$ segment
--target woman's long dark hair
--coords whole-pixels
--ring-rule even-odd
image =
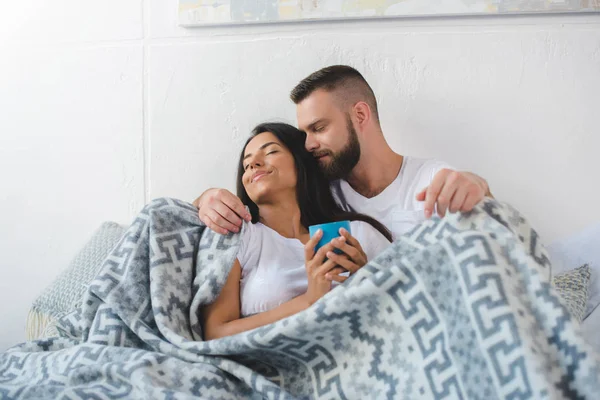
[[[254,128],[250,137],[245,144],[239,158],[237,178],[237,195],[245,205],[249,207],[253,224],[259,221],[259,208],[250,198],[244,187],[242,179],[244,172],[243,159],[246,146],[254,137],[262,133],[269,132],[276,136],[282,144],[288,148],[293,156],[297,175],[296,195],[301,215],[301,223],[306,228],[313,225],[345,220],[359,220],[368,223],[380,232],[391,242],[392,238],[390,231],[381,223],[367,215],[344,211],[337,203],[332,194],[329,183],[322,172],[317,161],[310,152],[305,149],[306,134],[293,126],[283,123],[263,123]]]

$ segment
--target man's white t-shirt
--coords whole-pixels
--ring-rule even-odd
[[[298,239],[286,238],[270,228],[260,223],[255,224],[244,222],[242,229],[240,246],[237,257],[241,267],[240,295],[241,313],[243,317],[270,310],[306,292],[308,285],[304,255],[304,244]],[[350,228],[352,236],[356,238],[367,256],[368,260],[373,259],[391,243],[378,231],[369,224],[361,221],[350,221]]]
[[[394,240],[425,220],[424,211],[424,202],[416,201],[416,195],[430,184],[437,172],[445,168],[454,169],[446,163],[440,161],[415,158],[405,156],[399,173],[390,185],[375,197],[367,198],[358,193],[344,180],[334,181],[331,186],[333,194],[340,205],[346,210],[350,210],[370,216],[382,223],[391,231]]]

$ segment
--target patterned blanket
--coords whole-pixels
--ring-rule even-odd
[[[225,281],[237,251],[238,235],[218,236],[201,225],[194,206],[171,199],[157,199],[144,208],[110,256],[88,290],[81,309],[59,321],[61,337],[21,344],[0,355],[0,399],[80,399],[303,398],[343,399],[426,398],[488,399],[595,398],[600,392],[600,360],[582,338],[580,328],[549,285],[549,263],[538,237],[518,211],[489,199],[470,213],[427,221],[405,235],[345,283],[305,311],[271,325],[220,340],[203,342],[199,313],[202,305],[214,300]]]

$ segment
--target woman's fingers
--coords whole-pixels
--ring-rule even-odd
[[[325,277],[325,273],[326,274],[332,270],[337,266],[337,263],[330,259],[327,260],[327,261],[318,267],[316,269],[314,272],[314,276],[317,277]]]
[[[333,269],[326,273],[326,277],[337,275],[348,272],[347,269],[344,268],[339,266],[337,266],[333,268]]]
[[[347,255],[354,264],[359,268],[363,266],[368,262],[367,257],[363,250],[358,241],[354,238],[346,231],[342,230],[343,236],[331,242],[335,243],[335,247],[337,248]]]
[[[349,277],[348,276],[336,275],[331,275],[330,277],[328,273],[327,278],[328,280],[337,282],[342,283],[346,281]]]
[[[317,244],[322,236],[323,232],[320,228],[307,242],[304,247],[305,253],[305,260],[308,266],[308,262],[312,260],[314,258],[315,252],[314,250]]]
[[[345,255],[339,255],[333,252],[328,252],[326,255],[328,259],[332,260],[347,271],[348,271],[352,274],[358,271],[360,267],[354,262]]]
[[[340,232],[339,230],[340,235],[346,239],[347,243],[357,249],[361,252],[363,252],[363,250],[358,240],[351,235],[346,229],[342,228],[340,228]]]
[[[328,243],[320,248],[313,257],[311,262],[317,267],[323,264],[325,261],[326,256],[327,252],[332,251],[334,248],[332,244]]]
[[[332,243],[334,247],[340,250],[351,258],[351,259],[356,260],[361,254],[361,252],[355,247],[347,243],[347,239],[345,237],[342,237],[332,240]]]

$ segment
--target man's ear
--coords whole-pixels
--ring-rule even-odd
[[[365,101],[360,101],[354,105],[354,114],[357,123],[360,130],[363,130],[370,121],[372,117],[371,111],[369,106]]]

